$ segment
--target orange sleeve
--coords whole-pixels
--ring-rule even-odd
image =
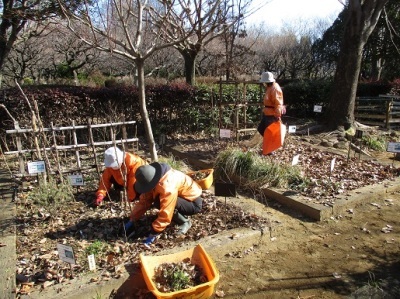
[[[158,217],[153,221],[152,226],[154,230],[155,231],[159,233],[163,231],[171,222],[176,205],[178,195],[177,191],[170,192],[172,191],[165,190],[164,194],[160,194],[160,209],[158,215]]]
[[[110,190],[111,186],[111,180],[110,182],[111,176],[111,172],[106,168],[103,172],[101,177],[100,180],[98,189],[96,193],[96,196],[101,194],[101,195],[105,196],[107,195],[107,191]]]

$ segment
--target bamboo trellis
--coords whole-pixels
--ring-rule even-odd
[[[135,125],[137,121],[126,121],[101,124],[92,124],[89,119],[87,125],[76,125],[73,120],[72,125],[73,126],[57,127],[52,124],[50,128],[42,128],[41,133],[51,133],[51,141],[47,140],[47,144],[41,145],[38,151],[45,152],[49,151],[55,153],[56,159],[56,166],[59,172],[61,172],[59,155],[59,151],[75,151],[76,163],[77,163],[76,168],[62,171],[67,173],[69,172],[82,171],[82,165],[80,155],[80,150],[87,148],[91,149],[92,151],[96,169],[99,174],[101,166],[98,161],[96,150],[96,147],[110,145],[121,145],[125,148],[125,144],[133,144],[133,149],[137,151],[138,147],[137,128],[134,126],[134,137],[128,138],[127,127],[128,125]],[[35,138],[39,134],[39,130],[32,128],[20,128],[17,121],[15,122],[13,130],[6,130],[6,134],[10,134],[15,137],[16,143],[16,150],[12,150],[4,152],[5,155],[18,155],[19,167],[19,171],[18,176],[27,176],[25,168],[25,154],[32,154],[37,152],[37,148],[23,148],[22,138],[31,135]],[[108,140],[95,141],[93,131],[96,128],[110,128],[110,139]],[[72,144],[57,144],[56,132],[62,132],[65,131],[71,131],[72,135]],[[78,143],[77,130],[87,130],[89,137],[89,141],[84,143]],[[117,127],[121,128],[122,138],[118,139],[116,137],[115,130]]]

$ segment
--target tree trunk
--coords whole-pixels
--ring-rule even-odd
[[[144,60],[140,59],[135,60],[136,64],[138,77],[137,76],[138,81],[138,85],[139,101],[141,115],[146,133],[146,137],[148,144],[151,157],[151,161],[154,162],[158,161],[157,151],[155,145],[151,124],[148,113],[146,103],[145,93],[144,70]]]
[[[178,49],[179,53],[180,52],[184,59],[185,67],[185,75],[186,83],[190,85],[194,86],[195,82],[195,68],[196,58],[199,52],[193,49]]]
[[[362,51],[364,46],[375,27],[385,4],[389,1],[387,0],[350,0],[348,6],[349,12],[347,18],[340,52],[331,95],[328,107],[328,126],[335,129],[339,126],[344,126],[346,130],[354,124],[354,108],[362,56]]]

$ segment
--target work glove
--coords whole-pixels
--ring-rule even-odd
[[[104,195],[100,194],[98,195],[97,196],[93,203],[93,206],[97,207],[98,206],[101,204],[104,198]]]
[[[144,245],[148,248],[150,248],[150,245],[155,242],[155,241],[158,237],[158,234],[156,233],[150,233],[146,239],[145,238]]]

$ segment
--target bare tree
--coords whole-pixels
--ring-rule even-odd
[[[354,110],[357,87],[360,71],[363,51],[364,47],[376,25],[378,21],[382,11],[388,0],[348,0],[348,13],[345,22],[345,28],[335,75],[333,89],[328,107],[328,125],[333,128],[340,126],[347,128],[351,127],[354,122]]]
[[[240,25],[231,30],[234,25],[239,24],[241,20],[255,12],[258,8],[251,10],[249,8],[252,0],[227,0],[205,1],[201,0],[192,2],[191,0],[179,0],[185,4],[181,7],[187,7],[194,6],[194,14],[191,14],[188,20],[189,26],[181,28],[183,35],[190,36],[173,46],[180,52],[184,59],[185,65],[185,77],[188,84],[194,85],[195,81],[195,69],[196,59],[198,55],[210,42],[226,33],[238,35]],[[194,34],[187,34],[190,29]],[[231,38],[230,41],[235,40]]]
[[[11,0],[2,0],[0,3],[1,16],[0,29],[0,70],[2,69],[7,57],[9,54],[14,44],[17,40],[21,32],[30,20],[37,23],[43,23],[50,17],[55,15],[59,12],[56,4],[56,0],[51,1],[29,0],[21,0],[17,1]],[[68,6],[70,10],[76,9],[81,1],[77,0],[66,1],[62,1],[64,6]],[[38,35],[40,32],[31,31],[31,34]]]
[[[25,78],[29,76],[34,81],[39,79],[38,67],[45,58],[43,53],[47,45],[44,44],[43,41],[36,37],[34,37],[29,33],[31,29],[30,29],[28,24],[22,31],[21,35],[15,43],[11,51],[6,58],[2,71],[4,83],[10,85],[14,85],[15,80],[21,84]],[[23,32],[26,31],[26,34]]]
[[[136,67],[140,109],[152,160],[157,162],[158,158],[151,125],[146,105],[145,90],[145,74],[144,70],[145,62],[154,52],[181,43],[193,34],[193,30],[197,27],[198,20],[190,21],[198,13],[192,10],[197,8],[182,0],[173,1],[161,0],[148,1],[144,0],[109,0],[101,2],[101,7],[96,4],[91,6],[89,2],[85,1],[86,6],[85,10],[75,13],[69,10],[58,0],[68,23],[68,28],[80,39],[89,45],[102,51],[123,57],[134,62]],[[214,11],[210,10],[201,15],[204,20],[211,20]],[[90,34],[83,34],[78,30],[82,25],[89,28]],[[204,26],[212,26],[209,22],[205,21]],[[190,28],[183,31],[182,28]],[[196,7],[202,9],[204,7]]]

